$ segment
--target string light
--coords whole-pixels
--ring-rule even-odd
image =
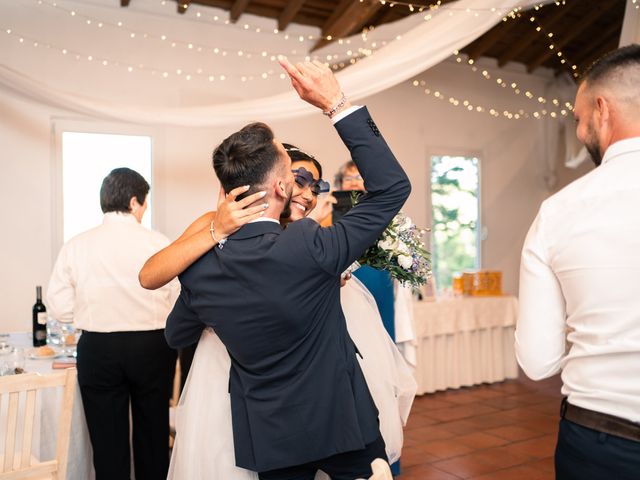
[[[217,79],[222,80],[229,78],[239,78],[243,82],[261,79],[265,80],[277,77],[284,80],[287,76],[282,73],[277,73],[272,69],[251,74],[240,73],[230,76],[205,72],[203,68],[198,68],[194,71],[188,71],[181,68],[161,68],[141,63],[133,63],[89,54],[38,40],[31,37],[22,35],[10,28],[5,28],[5,33],[10,36],[16,38],[20,44],[29,45],[36,47],[41,46],[45,49],[59,53],[64,56],[74,57],[78,62],[83,60],[117,68],[123,68],[130,73],[134,71],[146,71],[153,75],[161,74],[162,78],[167,78],[172,75],[189,80],[196,78],[206,79],[212,81]],[[347,61],[336,61],[340,58],[338,54],[328,55],[324,63],[335,71],[355,63],[366,56],[373,55],[373,51],[361,48],[351,52],[351,58]],[[306,56],[303,60],[308,61],[313,59],[323,61],[317,56]],[[267,57],[268,53],[264,50],[260,56]],[[268,59],[272,61],[277,60],[277,56],[272,56]],[[238,51],[238,56],[244,56],[244,51]]]
[[[561,104],[566,106],[571,111],[573,110],[573,106],[571,102],[567,101],[562,101],[557,98],[549,99],[541,95],[535,94],[528,90],[522,90],[517,82],[506,80],[501,77],[495,78],[495,83],[501,87],[507,89],[517,96],[522,95],[529,99],[537,102],[541,104],[552,104],[558,106]],[[493,81],[493,78],[487,69],[480,69],[472,63],[469,63],[472,59],[465,61],[458,51],[454,51],[454,55],[456,56],[456,62],[469,65],[471,70],[476,73],[480,73],[480,76],[486,80]]]
[[[569,61],[566,56],[556,44],[553,40],[555,36],[554,32],[548,31],[538,20],[534,13],[529,18],[529,22],[535,25],[535,31],[541,34],[548,44],[549,49],[555,52],[555,56],[560,59],[560,63],[569,67],[569,73],[575,78],[579,77],[579,74],[577,65]],[[557,0],[555,3],[556,6],[562,6],[566,5],[566,0]],[[536,12],[542,8],[542,6],[535,8]]]
[[[217,54],[223,52],[229,52],[229,50],[214,46],[176,39],[170,39],[167,35],[161,34],[157,34],[130,28],[121,21],[113,22],[97,19],[84,14],[75,13],[74,15],[81,19],[85,20],[88,25],[95,25],[99,28],[106,27],[116,28],[126,34],[129,39],[140,38],[147,40],[159,40],[163,42],[170,42],[171,47],[181,47],[195,52],[207,54],[212,52]],[[42,0],[41,4],[69,13],[70,10],[53,2]],[[312,40],[317,37],[310,35],[306,37],[302,35],[297,35],[296,40],[301,43],[307,40]],[[289,34],[282,37],[286,40],[290,39]],[[243,30],[248,30],[248,28],[243,28]],[[257,31],[254,28],[253,32]]]
[[[224,19],[217,15],[208,15],[204,14],[200,11],[196,11],[195,14],[198,22],[207,23],[213,26],[229,28],[247,31],[251,31],[254,33],[270,35],[277,35],[286,40],[290,40],[294,42],[301,42],[300,35],[294,35],[282,32],[277,29],[270,29],[245,23],[233,23],[228,19]],[[127,29],[122,21],[112,23],[98,19],[89,15],[81,13],[75,9],[68,8],[50,0],[37,0],[37,4],[59,10],[71,16],[79,18],[91,25],[97,22],[101,22],[99,28],[115,25],[131,32],[131,29]],[[308,34],[303,36],[305,40],[316,41],[322,38],[316,35]],[[144,32],[135,31],[138,33],[144,35]],[[166,2],[161,2],[162,5],[166,5]],[[148,37],[153,35],[147,33]]]
[[[509,120],[534,119],[542,119],[547,117],[556,119],[562,117],[567,116],[569,112],[564,108],[557,110],[548,110],[545,108],[531,112],[520,109],[516,111],[491,107],[475,104],[467,99],[462,99],[444,94],[441,90],[430,88],[425,81],[416,79],[412,81],[412,85],[423,89],[423,93],[442,101],[447,100],[449,104],[455,107],[461,106],[466,111],[478,113],[487,114],[495,118],[504,118]]]
[[[89,16],[59,5],[55,1],[43,0],[38,0],[38,4],[55,8],[81,20],[86,21],[87,25],[93,25],[99,28],[110,27],[126,34],[126,38],[131,39],[157,40],[166,43],[173,48],[182,47],[194,53],[212,54],[224,56],[235,53],[236,57],[252,61],[254,57],[265,58],[273,62],[277,61],[277,57],[282,51],[275,52],[230,50],[215,46],[197,44],[193,42],[171,39],[167,35],[163,35],[131,29],[121,21],[111,22]],[[372,55],[379,47],[375,41],[370,48],[357,48],[351,47],[352,39],[338,39],[337,44],[346,45],[348,49],[345,53],[333,55],[333,60],[346,57],[345,61],[332,64],[331,68],[337,70],[356,63],[361,59]],[[317,55],[309,56],[292,49],[286,54],[293,60],[300,60],[319,59]],[[307,39],[314,39],[314,36],[294,35],[298,42],[303,42]],[[247,31],[252,27],[245,23],[242,28]],[[289,34],[284,34],[281,38],[290,39]],[[381,46],[387,45],[388,41],[382,40]],[[214,20],[219,20],[219,16],[214,16]],[[362,41],[367,42],[366,34]],[[230,24],[227,20],[224,24]],[[278,33],[277,28],[273,32]],[[369,30],[373,30],[372,26]]]
[[[26,35],[22,35],[10,28],[4,28],[5,34],[16,39],[23,46],[31,46],[35,48],[42,48],[74,59],[77,61],[87,61],[105,67],[121,68],[130,73],[134,71],[144,71],[153,75],[157,75],[165,79],[174,75],[189,81],[196,78],[205,79],[211,82],[217,80],[223,81],[229,78],[240,78],[240,74],[231,76],[224,74],[210,72],[206,72],[201,67],[192,72],[181,68],[162,68],[142,63],[133,63],[95,55],[90,53],[86,53],[76,50],[59,46],[51,43],[43,42]],[[285,77],[280,74],[280,70],[267,69],[254,74],[241,74],[245,81],[274,78],[284,79]]]

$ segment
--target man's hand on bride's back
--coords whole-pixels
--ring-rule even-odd
[[[267,207],[267,203],[260,203],[256,205],[250,206],[264,197],[266,193],[263,191],[252,194],[240,200],[236,200],[238,196],[246,192],[251,187],[245,186],[233,189],[226,195],[221,187],[219,196],[216,215],[213,224],[216,238],[220,239],[225,238],[235,232],[244,225],[263,216]]]

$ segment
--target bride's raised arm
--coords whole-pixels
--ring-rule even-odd
[[[265,209],[265,204],[248,207],[265,196],[265,192],[258,192],[236,201],[237,196],[247,191],[249,186],[235,188],[226,196],[221,188],[217,212],[208,212],[197,219],[187,228],[179,238],[147,260],[139,274],[139,281],[142,287],[153,290],[162,287],[186,269],[201,256],[245,224],[262,216]]]

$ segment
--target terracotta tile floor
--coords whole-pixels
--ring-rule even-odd
[[[558,376],[539,382],[529,381],[521,371],[520,379],[441,392],[416,397],[405,431],[405,443],[401,462],[402,470],[399,480],[457,480],[461,479],[488,480],[554,480],[553,456],[559,419],[560,391],[561,382]]]

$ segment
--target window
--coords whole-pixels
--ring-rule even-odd
[[[99,193],[103,179],[112,169],[120,167],[127,167],[139,172],[151,186],[151,169],[152,141],[151,136],[105,134],[62,131],[62,189],[63,241],[65,242],[75,235],[101,224],[103,214],[100,207]],[[151,227],[151,202],[149,197],[147,210],[142,222],[146,227]]]
[[[479,159],[474,157],[452,156],[431,156],[432,216],[433,220],[432,237],[432,268],[438,290],[451,286],[453,277],[456,273],[479,268],[480,264],[479,231]]]

